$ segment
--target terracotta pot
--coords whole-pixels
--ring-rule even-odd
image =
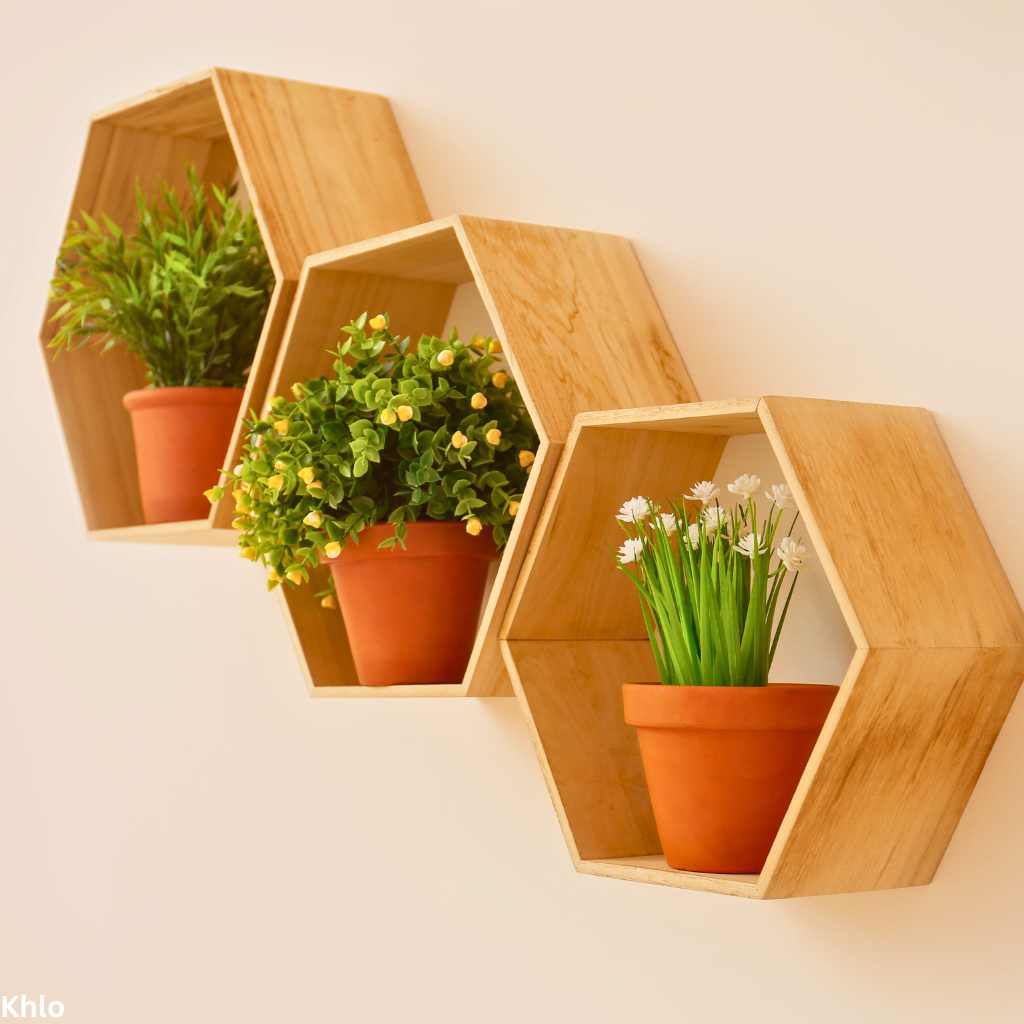
[[[835,685],[775,684],[764,687],[677,686],[653,684],[626,684],[624,688],[625,721],[637,728],[640,749],[659,837],[669,866],[685,871],[759,874],[838,689]]]
[[[491,565],[499,555],[489,534],[471,537],[461,522],[418,522],[407,526],[406,548],[379,550],[378,543],[393,534],[391,525],[378,525],[363,531],[358,544],[350,541],[337,559],[329,562],[359,681],[368,686],[461,682],[471,653]]]
[[[155,523],[201,519],[208,517],[210,504],[202,492],[217,483],[225,459],[243,395],[242,389],[207,387],[169,387],[131,391],[124,396],[123,402],[131,417],[144,519],[146,523]]]

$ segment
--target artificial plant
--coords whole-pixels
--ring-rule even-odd
[[[63,242],[51,288],[51,300],[59,304],[51,319],[60,325],[48,346],[58,352],[92,344],[104,351],[122,345],[145,365],[148,386],[244,387],[262,329],[274,278],[254,215],[242,207],[232,190],[204,185],[192,167],[188,170],[188,193],[183,199],[167,184],[149,198],[136,182],[137,225],[127,230],[105,215],[98,220],[83,211],[80,221],[72,220]]]
[[[269,585],[305,583],[320,560],[338,558],[345,544],[373,525],[389,522],[395,528],[379,547],[404,546],[407,525],[422,520],[461,521],[472,536],[489,529],[498,548],[504,544],[523,495],[538,440],[520,392],[501,359],[499,341],[477,337],[467,346],[454,330],[447,339],[424,335],[417,342],[392,334],[386,313],[369,319],[366,313],[343,328],[345,337],[335,353],[334,374],[292,385],[292,399],[273,397],[267,416],[249,418],[241,463],[233,469],[230,481],[207,492],[211,501],[219,500],[229,487],[233,492],[241,555],[269,568]]]
[[[756,475],[743,474],[726,488],[740,500],[729,510],[719,503],[720,488],[708,480],[695,484],[684,500],[700,503],[701,508],[692,518],[683,502],[673,502],[666,511],[646,497],[634,497],[625,502],[616,516],[628,535],[618,552],[617,565],[635,584],[661,682],[674,685],[765,686],[800,570],[807,558],[806,545],[792,534],[799,514],[794,510],[785,531],[783,519],[795,505],[787,484],[774,484],[765,494],[769,509],[760,518],[755,495],[762,483]]]

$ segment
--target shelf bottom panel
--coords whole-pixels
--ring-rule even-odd
[[[716,874],[680,871],[670,868],[662,855],[600,860],[581,860],[577,868],[583,873],[620,879],[749,898],[758,898],[759,875],[743,874]]]
[[[317,698],[413,698],[458,697],[465,696],[465,686],[461,683],[439,683],[437,684],[418,684],[383,686],[344,685],[340,686],[310,686],[310,693]]]
[[[207,519],[172,522],[93,530],[88,532],[88,537],[93,540],[109,542],[193,545],[198,546],[232,546],[237,543],[238,533],[232,529],[213,529]]]

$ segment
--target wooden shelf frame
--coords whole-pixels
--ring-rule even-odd
[[[541,442],[527,488],[483,611],[470,664],[463,680],[445,684],[370,688],[358,685],[340,614],[322,609],[316,596],[321,579],[300,588],[281,587],[281,597],[303,669],[313,695],[336,697],[512,696],[511,686],[498,647],[498,630],[545,495],[576,413],[584,410],[696,399],[696,392],[630,242],[614,235],[465,216],[453,216],[313,256],[305,264],[267,395],[285,394],[292,383],[331,372],[333,347],[342,325],[364,312],[389,312],[393,331],[402,335],[440,334],[446,324],[457,286],[471,282],[477,287],[509,366],[521,389]],[[229,510],[222,509],[214,525],[227,525]]]
[[[205,182],[224,186],[236,182],[257,219],[276,280],[242,405],[243,413],[262,404],[304,259],[313,252],[422,222],[430,216],[388,100],[382,96],[230,70],[214,68],[99,113],[91,121],[69,217],[107,214],[120,224],[135,224],[134,182],[150,192],[164,182],[183,189],[189,163]],[[118,349],[105,354],[86,349],[54,358],[44,348],[56,331],[47,308],[40,336],[89,535],[93,539],[157,543],[232,544],[232,533],[216,527],[216,509],[206,521],[144,525],[130,421],[121,401],[124,393],[144,385],[144,370],[135,358]]]
[[[1019,687],[1024,670],[1024,616],[930,413],[923,409],[799,398],[769,398],[584,414],[577,418],[521,571],[502,632],[501,649],[531,728],[554,804],[578,872],[753,898],[779,898],[926,884],[932,879]],[[657,679],[635,596],[611,560],[622,534],[612,516],[624,497],[640,493],[661,501],[677,496],[696,479],[712,479],[730,435],[764,433],[795,496],[802,522],[856,645],[851,664],[760,876],[707,875],[673,871],[661,856],[634,730],[622,720],[622,683]]]

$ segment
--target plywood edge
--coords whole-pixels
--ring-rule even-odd
[[[818,768],[829,747],[838,724],[868,655],[866,650],[858,648],[854,653],[834,701],[806,765],[761,872],[761,887],[766,894],[772,892],[772,884],[780,861],[785,857],[795,824],[799,817]]]
[[[577,415],[575,422],[577,429],[592,427],[640,428],[653,427],[663,423],[684,420],[743,418],[752,419],[756,417],[760,400],[756,398],[744,399],[720,400],[625,409],[617,409],[583,412]]]
[[[221,75],[214,71],[211,75],[211,82],[237,163],[239,175],[243,184],[252,213],[256,220],[264,246],[278,285],[285,276],[283,264],[278,248],[268,223],[261,196],[255,187],[252,173],[245,147],[242,142],[235,122],[232,104],[226,96]]]
[[[390,103],[390,99],[387,95],[370,90],[354,89],[329,83],[317,82],[285,76],[265,74],[261,72],[254,72],[220,65],[216,65],[209,69],[206,74],[215,76],[227,76],[231,75],[249,77],[286,83],[292,85],[327,89],[339,93],[365,97],[369,97]]]
[[[810,537],[813,549],[822,567],[823,572],[836,600],[856,648],[862,649],[868,646],[866,633],[855,610],[844,582],[836,566],[815,515],[810,511],[810,503],[771,413],[771,403],[785,402],[786,398],[774,396],[759,400],[757,404],[758,414],[769,442],[798,508],[804,529]]]
[[[267,384],[259,406],[254,411],[261,417],[267,412],[269,399],[280,392],[283,369],[287,356],[289,342],[293,335],[296,321],[300,314],[305,292],[309,285],[312,267],[308,259],[302,269],[289,305],[279,343],[273,356]],[[258,368],[254,364],[254,370]]]
[[[465,685],[460,683],[416,684],[385,686],[364,686],[357,684],[342,686],[310,686],[310,695],[318,699],[392,699],[396,698],[415,699],[465,697]]]
[[[197,520],[91,530],[87,531],[87,538],[94,541],[227,547],[237,544],[237,531],[211,528],[207,519]]]
[[[250,413],[261,414],[265,407],[270,385],[285,332],[285,326],[289,320],[295,293],[294,285],[288,280],[278,277],[271,295],[256,351],[246,382],[242,400],[225,456],[224,464],[220,468],[223,472],[222,485],[230,484],[230,472],[240,458],[245,442],[245,423]],[[211,528],[227,529],[234,516],[230,492],[212,505],[208,519]]]
[[[541,440],[519,510],[506,546],[483,614],[466,675],[467,695],[478,697],[506,696],[512,693],[511,683],[504,671],[499,677],[481,670],[485,647],[493,648],[502,666],[504,662],[495,646],[503,632],[510,603],[534,534],[536,523],[542,514],[555,472],[560,462],[563,446]]]
[[[641,858],[622,858],[602,860],[580,860],[575,869],[582,874],[682,889],[686,890],[753,899],[764,899],[758,876],[709,874],[681,871],[670,868],[661,855]]]
[[[517,225],[528,228],[575,235],[584,235],[602,239],[610,239],[624,243],[632,248],[632,241],[627,237],[617,233],[588,228],[535,222],[518,219],[487,217],[474,214],[460,213],[456,217],[466,229],[472,230],[476,225],[485,226],[489,224],[506,225]]]
[[[500,626],[499,635],[502,639],[516,639],[516,624],[533,569],[538,559],[543,540],[557,511],[558,504],[562,499],[565,478],[569,470],[573,453],[580,437],[581,426],[577,416],[577,421],[561,451],[559,459],[554,468],[553,476],[545,491],[545,498],[540,507],[538,520],[531,533],[516,580],[508,601],[504,619]]]
[[[101,123],[115,120],[121,115],[167,99],[175,94],[196,86],[204,82],[213,80],[216,69],[208,68],[184,77],[166,85],[160,86],[129,99],[111,105],[94,112],[91,117],[92,123]]]
[[[357,242],[329,249],[310,255],[305,261],[303,270],[306,272],[312,269],[344,269],[344,264],[348,259],[387,249],[399,245],[404,242],[415,240],[456,229],[458,216],[450,216],[444,218],[429,220],[421,224],[405,228]]]
[[[460,215],[453,218],[455,231],[470,269],[474,283],[495,333],[503,347],[503,356],[514,379],[519,385],[520,393],[534,428],[542,443],[551,440],[543,418],[529,388],[524,386],[524,376],[515,352],[515,346],[508,343],[509,335],[490,287],[482,270],[466,225],[475,220]],[[482,218],[475,221],[482,224]]]
[[[498,643],[515,696],[523,713],[532,745],[539,764],[551,805],[554,811],[566,845],[574,866],[578,868],[581,861],[580,854],[557,787],[549,767],[542,740],[533,715],[530,711],[529,701],[524,689],[517,665],[516,657],[519,646],[530,641],[512,641],[501,639]]]

